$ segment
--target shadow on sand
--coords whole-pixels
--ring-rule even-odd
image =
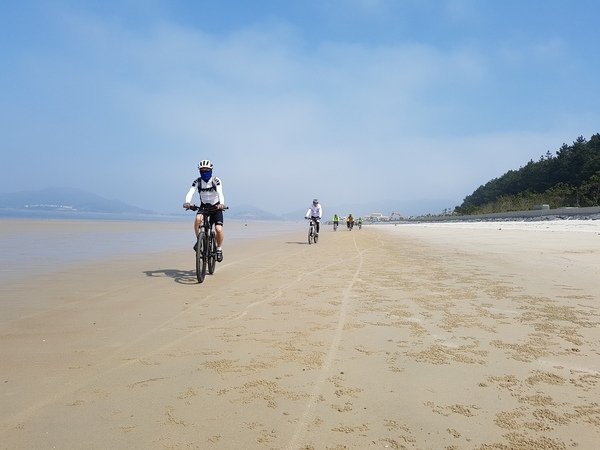
[[[195,270],[187,271],[180,270],[176,269],[160,269],[162,270],[144,271],[147,277],[168,277],[173,279],[176,283],[183,284],[198,284]]]

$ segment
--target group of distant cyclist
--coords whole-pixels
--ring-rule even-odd
[[[314,222],[316,227],[316,232],[318,236],[320,228],[320,222],[322,218],[323,214],[322,207],[318,200],[319,199],[314,198],[312,204],[309,208],[305,216],[305,218],[310,220]],[[356,221],[352,214],[347,214],[349,215],[345,218],[347,229],[351,231],[356,223],[360,230],[363,221],[360,216]],[[334,231],[336,231],[339,225],[340,219],[338,215],[334,214],[332,222]]]
[[[350,213],[345,219],[348,230],[352,230],[355,224],[359,227],[359,230],[362,226],[363,221],[361,217],[359,217],[356,221],[354,218]],[[337,230],[339,223],[340,219],[338,215],[336,214],[335,214],[332,221],[333,223],[333,227],[334,231]]]

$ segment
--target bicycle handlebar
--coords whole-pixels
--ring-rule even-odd
[[[208,212],[212,212],[220,210],[215,206],[212,205],[208,207],[206,206],[202,207],[194,204],[189,204],[189,209],[193,211]],[[223,206],[223,210],[229,209],[229,207],[225,206]]]

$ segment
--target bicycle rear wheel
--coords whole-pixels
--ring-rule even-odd
[[[196,254],[196,272],[198,283],[203,283],[206,273],[207,263],[206,253],[207,249],[207,242],[206,235],[201,228],[198,238]]]
[[[208,272],[211,276],[214,272],[216,267],[216,250],[217,252],[216,241],[214,231],[211,231],[210,235],[208,239],[207,251],[208,267]]]

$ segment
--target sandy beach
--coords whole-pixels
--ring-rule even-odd
[[[0,449],[263,449],[267,450],[418,449],[514,449],[518,450],[597,449],[600,436],[600,221],[573,221],[460,224],[370,225],[351,231],[323,227],[318,245],[308,245],[303,222],[294,232],[225,242],[224,260],[202,285],[196,282],[188,225],[184,224],[186,245],[174,250],[124,254],[95,261],[78,261],[3,280],[0,290]]]

